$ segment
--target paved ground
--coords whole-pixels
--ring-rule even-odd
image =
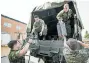
[[[31,59],[29,63],[38,63],[38,58],[33,58],[35,57],[32,58],[31,56]],[[42,59],[41,59],[39,63],[44,63]],[[26,59],[25,63],[28,63],[28,59]]]
[[[31,56],[30,57],[30,62],[29,63],[38,63],[39,58],[38,58]],[[29,56],[25,56],[25,61],[26,59],[25,63],[28,63],[29,58]],[[43,63],[45,62],[41,59],[39,63]],[[26,55],[29,55],[30,51],[28,51]]]

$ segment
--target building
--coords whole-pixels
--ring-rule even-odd
[[[27,24],[18,20],[14,19],[4,15],[1,15],[1,34],[2,32],[1,36],[1,40],[2,44],[5,43],[4,44],[8,42],[4,42],[6,41],[11,40],[9,39],[13,40],[17,39],[19,34],[24,38],[26,37],[26,26]],[[5,39],[6,40],[4,40],[4,39]]]

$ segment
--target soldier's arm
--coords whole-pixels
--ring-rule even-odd
[[[78,41],[83,47],[88,48],[89,48],[89,44],[82,43],[81,41]]]
[[[43,20],[42,21],[42,27],[41,32],[43,32],[44,28],[44,24],[45,24]]]
[[[34,21],[32,32],[31,32],[32,34],[35,30],[35,23]]]
[[[32,42],[32,39],[29,39],[29,40],[23,48],[24,49],[20,50],[18,56],[22,56],[25,55],[29,48],[29,46]]]
[[[57,14],[56,18],[60,21],[60,19],[62,19],[63,10],[61,11]]]
[[[72,20],[74,18],[74,14],[72,10],[70,9],[71,16]]]
[[[67,41],[65,36],[63,36],[64,42],[64,47],[65,47],[69,46],[66,44],[66,40]]]

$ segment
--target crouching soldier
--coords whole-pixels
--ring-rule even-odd
[[[73,17],[73,13],[71,9],[69,9],[69,5],[67,3],[65,4],[64,5],[63,10],[62,10],[57,14],[56,18],[57,18],[59,22],[58,21],[57,28],[59,37],[61,37],[62,33],[63,34],[68,38],[72,38],[71,33],[71,29],[72,31],[71,26],[71,21],[73,24],[73,21],[71,20]],[[64,21],[62,22],[64,23],[62,28],[66,27],[65,28],[64,30],[60,32],[60,21]],[[65,29],[66,29],[66,30],[65,31]]]
[[[29,46],[32,42],[32,39],[29,39],[29,40],[22,49],[22,45],[23,45],[22,41],[18,40],[13,40],[8,43],[8,47],[12,49],[11,50],[8,57],[10,61],[10,63],[25,63],[25,57],[24,56],[28,50]]]
[[[33,28],[31,34],[33,34],[33,33],[38,36],[39,39],[43,39],[41,37],[43,36],[43,38],[44,40],[46,35],[47,35],[47,26],[42,19],[40,19],[36,14],[34,17],[35,23],[34,21]]]
[[[76,40],[76,39],[72,39],[72,38],[68,39],[68,41],[64,41],[64,50],[63,50],[63,53],[67,63],[87,63],[87,61],[89,57],[89,44],[85,44],[81,42]],[[79,45],[87,48],[79,49]],[[88,49],[87,49],[88,48]]]

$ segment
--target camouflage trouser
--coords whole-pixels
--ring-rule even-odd
[[[71,36],[71,26],[69,24],[65,24],[67,33],[67,37],[70,38]]]
[[[15,60],[9,62],[11,63],[25,63],[25,58],[24,57],[22,58],[18,58]]]

